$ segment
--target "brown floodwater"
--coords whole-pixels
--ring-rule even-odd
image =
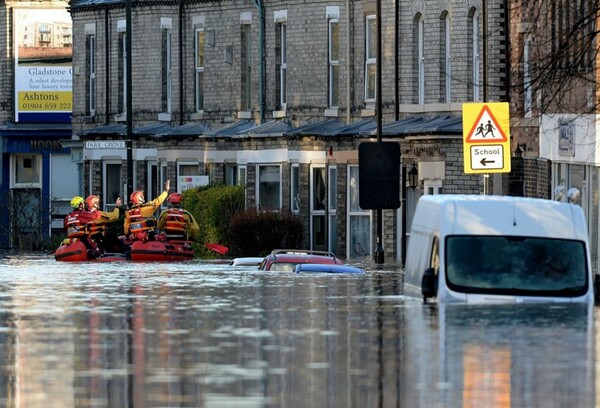
[[[538,407],[595,407],[598,364],[596,355],[595,308],[569,305],[435,306],[402,296],[402,272],[395,264],[365,265],[365,275],[302,274],[261,272],[249,267],[232,267],[223,262],[197,260],[181,263],[96,263],[74,264],[56,262],[51,254],[0,254],[0,404],[7,407],[300,407]]]

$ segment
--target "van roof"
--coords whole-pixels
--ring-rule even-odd
[[[421,195],[417,211],[425,213],[420,216],[415,215],[413,222],[413,227],[438,228],[442,235],[454,234],[501,235],[552,237],[571,239],[587,240],[587,228],[581,206],[543,199],[507,196],[477,195]]]

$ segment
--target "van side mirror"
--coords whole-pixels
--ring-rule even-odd
[[[423,300],[425,304],[427,302],[427,298],[431,298],[436,297],[437,293],[437,276],[433,268],[427,268],[424,272],[422,279],[421,288],[422,290]]]
[[[595,273],[594,278],[593,286],[594,294],[594,303],[599,306],[600,302],[600,275]]]

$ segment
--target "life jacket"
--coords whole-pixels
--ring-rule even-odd
[[[154,217],[147,217],[142,215],[141,211],[141,207],[136,207],[129,210],[130,230],[129,232],[132,234],[136,234],[142,232],[154,230],[156,223]]]
[[[92,221],[87,224],[88,232],[89,236],[92,237],[102,234],[106,231],[106,224],[102,219],[102,215],[100,211],[90,211],[91,218],[95,221]]]
[[[79,211],[74,211],[67,215],[66,219],[67,235],[69,239],[82,237],[86,235],[86,224],[82,222],[80,218],[81,212]]]
[[[179,208],[172,208],[167,211],[166,217],[165,228],[164,226],[165,233],[168,238],[185,238],[187,234],[187,222],[184,216],[185,213],[183,209]]]
[[[87,224],[89,236],[93,237],[99,234],[103,234],[106,230],[106,226],[105,223],[101,222],[93,222]]]

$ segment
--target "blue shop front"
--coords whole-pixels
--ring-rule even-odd
[[[79,192],[82,184],[81,175],[81,162],[80,153],[68,146],[71,136],[71,125],[64,123],[59,124],[23,123],[10,123],[0,127],[0,138],[2,145],[0,200],[0,247],[11,249],[30,249],[37,250],[47,248],[52,232],[62,232],[62,220],[69,211],[69,200]]]

